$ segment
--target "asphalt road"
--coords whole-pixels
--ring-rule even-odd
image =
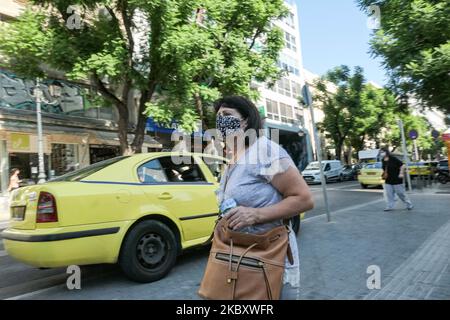
[[[4,249],[3,244],[0,240],[0,299],[198,299],[195,288],[198,287],[200,278],[205,266],[208,252],[208,248],[195,249],[185,253],[179,258],[175,267],[167,277],[157,282],[146,284],[138,284],[125,279],[117,265],[98,265],[81,267],[82,280],[80,290],[68,290],[66,283],[69,276],[64,268],[41,270],[20,263],[8,256]],[[329,203],[331,212],[348,208],[378,200],[382,197],[382,189],[372,189],[362,190],[356,181],[330,183],[327,186]],[[315,185],[310,187],[315,200],[315,208],[306,214],[305,219],[310,219],[322,215],[326,220],[324,199],[321,186]]]

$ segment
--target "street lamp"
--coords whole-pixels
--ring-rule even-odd
[[[41,103],[44,102],[48,104],[56,104],[59,102],[56,100],[51,103],[44,100],[43,97],[43,92],[40,86],[40,79],[36,77],[36,85],[33,94],[36,100],[37,125],[38,143],[38,164],[39,168],[38,175],[38,184],[45,182],[47,177],[45,173],[44,158],[43,137],[42,122],[41,107]],[[50,91],[56,96],[60,92],[54,87]]]

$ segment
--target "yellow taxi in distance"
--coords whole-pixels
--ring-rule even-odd
[[[100,162],[79,170],[69,173],[43,184],[23,187],[13,191],[10,207],[10,227],[2,233],[5,249],[13,258],[33,266],[46,268],[105,263],[118,263],[126,276],[134,281],[143,282],[155,281],[165,276],[175,264],[177,256],[186,248],[204,244],[209,239],[219,212],[215,194],[226,159],[220,157],[197,153],[182,153],[159,152],[118,157]]]
[[[358,180],[362,188],[366,189],[369,185],[379,186],[383,185],[385,181],[382,178],[382,174],[383,172],[382,167],[382,163],[380,162],[374,162],[376,163],[371,163],[366,165],[361,169],[359,174],[358,176]]]
[[[420,162],[413,162],[408,165],[410,177],[413,178],[420,176],[428,176],[432,175],[434,170],[433,170],[431,165],[430,163]]]

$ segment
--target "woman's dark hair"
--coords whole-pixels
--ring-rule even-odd
[[[261,118],[258,110],[252,101],[242,96],[227,96],[217,100],[214,104],[214,108],[216,114],[221,107],[225,107],[235,109],[247,120],[247,127],[245,131],[249,129],[255,129],[257,137],[259,137],[262,126]]]
[[[10,172],[10,176],[14,175],[16,172],[16,171],[20,171],[20,169],[16,168],[12,168]]]
[[[389,151],[389,147],[385,146],[387,147],[380,148],[382,149],[380,150],[385,152],[387,156],[391,155],[391,152]]]

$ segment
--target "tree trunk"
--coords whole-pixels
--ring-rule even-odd
[[[144,140],[145,136],[145,132],[147,117],[144,113],[146,107],[146,103],[150,101],[152,97],[156,87],[156,83],[154,81],[150,86],[148,90],[142,91],[141,96],[139,103],[138,117],[138,121],[137,123],[133,141],[131,145],[131,153],[142,153],[142,147]]]
[[[342,152],[343,142],[339,142],[337,143],[336,144],[336,154],[335,156],[336,160],[341,160],[342,158]]]
[[[352,162],[352,151],[353,153],[352,147],[353,146],[349,145],[348,150],[347,163],[349,166]]]
[[[205,119],[203,110],[203,106],[200,94],[197,91],[195,94],[194,92],[194,97],[196,109],[201,120],[202,126],[202,131],[207,130],[207,125]]]
[[[116,104],[116,106],[118,110],[119,115],[118,124],[118,135],[120,144],[120,148],[122,155],[128,155],[130,152],[127,135],[128,133],[128,128],[129,116],[128,109],[122,104]]]

